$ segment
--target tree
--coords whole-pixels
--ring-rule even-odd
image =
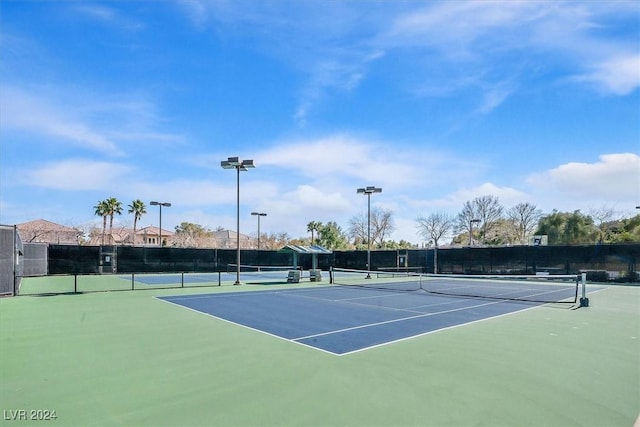
[[[312,221],[307,224],[307,231],[312,233],[311,234],[311,245],[315,245],[314,232],[315,232],[319,231],[322,226],[321,222]]]
[[[383,247],[386,237],[395,230],[392,211],[378,208],[372,208],[370,212],[371,242],[375,247]],[[369,236],[369,218],[366,213],[352,217],[349,222],[348,236],[354,239],[354,244],[357,246],[362,243],[366,243]]]
[[[206,239],[212,235],[212,232],[198,224],[187,222],[182,222],[180,225],[175,227],[175,234],[173,240],[177,246],[186,247],[199,247],[206,246]]]
[[[614,218],[616,215],[615,209],[605,206],[598,209],[593,209],[589,211],[589,214],[594,221],[596,226],[599,230],[599,234],[598,241],[602,243],[603,242],[608,240],[611,238],[610,234],[612,230],[611,226],[614,222]]]
[[[633,217],[617,220],[606,224],[607,229],[610,230],[610,237],[608,242],[612,243],[631,242],[640,242],[640,214]]]
[[[519,203],[507,211],[507,217],[511,220],[516,231],[516,235],[518,243],[525,244],[528,236],[534,231],[537,226],[538,222],[542,215],[541,211],[537,209],[535,205],[530,203]]]
[[[483,242],[487,242],[489,234],[489,232],[497,223],[502,217],[504,209],[500,203],[498,198],[493,196],[488,195],[486,196],[477,197],[473,202],[476,207],[476,211],[480,220],[479,226],[481,231],[480,236]]]
[[[383,248],[386,249],[412,249],[416,247],[417,246],[413,244],[404,240],[399,240],[401,241],[397,242],[393,240],[386,240],[384,243]]]
[[[513,220],[505,218],[501,218],[494,222],[489,232],[484,237],[482,242],[486,245],[494,246],[505,245],[512,245],[519,242],[517,226]]]
[[[289,235],[285,232],[277,232],[279,233],[261,234],[261,247],[265,249],[269,249],[273,250],[282,248],[291,242]],[[295,244],[302,245],[307,244],[301,239]]]
[[[451,215],[441,212],[433,213],[426,217],[421,216],[416,219],[418,229],[418,233],[424,240],[431,241],[437,248],[439,245],[439,241],[451,231],[454,225],[454,219]]]
[[[472,241],[473,227],[473,222],[478,220],[478,215],[475,208],[474,204],[470,201],[466,201],[463,206],[462,211],[457,215],[456,219],[456,223],[455,230],[460,234],[464,234],[468,237],[470,246]],[[464,242],[464,236],[458,236],[461,237],[460,243]],[[454,239],[454,242],[457,242],[457,239]]]
[[[105,235],[106,230],[107,218],[109,214],[109,207],[106,200],[98,202],[96,206],[94,206],[94,214],[103,218],[103,223],[101,239],[101,244],[104,245],[104,241]]]
[[[385,238],[395,230],[395,225],[393,219],[393,212],[390,210],[376,208],[371,211],[372,243],[377,243],[377,247],[383,247],[385,240]]]
[[[352,239],[354,244],[357,248],[361,245],[366,245],[368,237],[367,233],[368,231],[368,220],[366,214],[361,214],[353,217],[349,220],[348,236]]]
[[[591,243],[595,238],[598,233],[591,217],[584,215],[577,209],[574,213],[567,216],[562,236],[564,243],[572,244],[587,243]]]
[[[111,236],[112,233],[114,216],[122,214],[122,203],[115,198],[111,197],[104,201],[105,203],[107,217],[108,215],[110,219],[109,228],[110,230],[109,235]]]
[[[492,227],[496,225],[499,219],[501,219],[504,208],[500,204],[498,198],[493,196],[488,195],[475,198],[474,200],[465,202],[463,209],[457,216],[456,222],[458,232],[465,232],[470,238],[473,234],[473,223],[478,223],[477,227],[479,239],[484,243],[490,239],[485,239]]]
[[[133,236],[134,234],[133,241],[134,246],[136,242],[137,221],[141,219],[143,215],[147,213],[145,204],[141,200],[137,199],[133,201],[128,206],[128,213],[133,213],[134,215]]]
[[[340,227],[336,222],[331,221],[324,225],[320,227],[319,232],[319,244],[329,249],[346,249],[348,246],[348,241],[347,237]]]
[[[592,243],[598,237],[598,231],[593,222],[592,218],[583,214],[578,209],[572,213],[560,212],[554,210],[552,214],[542,217],[539,222],[538,228],[535,233],[538,235],[547,235],[549,244],[569,244]]]

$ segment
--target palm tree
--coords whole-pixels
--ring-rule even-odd
[[[315,244],[314,243],[314,231],[319,231],[322,226],[321,222],[312,221],[307,224],[307,231],[312,233],[311,234],[311,245]]]
[[[115,214],[122,215],[122,203],[115,198],[111,197],[105,200],[107,208],[107,214],[110,218],[110,230],[109,235],[112,239],[112,228],[114,216]]]
[[[95,207],[94,205],[94,211],[95,215],[100,216],[103,218],[103,227],[101,239],[101,244],[104,245],[104,239],[106,228],[106,224],[108,213],[108,207],[107,202],[108,201],[104,200],[103,201],[99,201]]]
[[[141,200],[137,199],[127,206],[129,207],[128,213],[133,213],[134,215],[133,240],[133,244],[135,244],[137,225],[138,220],[141,219],[142,215],[146,214],[146,206]]]

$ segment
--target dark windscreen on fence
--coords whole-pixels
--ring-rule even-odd
[[[56,245],[48,245],[48,266],[49,274],[71,274],[75,273],[84,274],[96,274],[100,272],[100,253],[101,251],[99,246]]]
[[[605,281],[634,282],[638,280],[637,261],[640,256],[640,244],[621,244],[566,246],[531,246],[440,248],[437,252],[433,249],[371,250],[371,270],[402,269],[427,273],[434,273],[434,262],[437,262],[437,272],[447,274],[577,274],[585,271],[591,281]],[[213,249],[142,247],[120,246],[116,248],[91,246],[49,245],[48,258],[49,274],[97,273],[106,272],[194,272],[227,271],[229,265],[237,264],[237,252],[233,249]],[[331,267],[358,269],[367,269],[367,250],[354,251],[334,251],[330,254],[318,256],[318,268],[327,270]],[[284,266],[292,264],[291,254],[270,250],[241,249],[241,264],[259,266]],[[311,256],[299,255],[298,266],[306,271],[312,268]]]

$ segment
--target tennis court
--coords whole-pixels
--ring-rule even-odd
[[[308,283],[234,286],[224,281],[221,286],[166,289],[150,286],[143,291],[26,296],[0,299],[0,398],[5,419],[18,410],[55,410],[55,425],[145,425],[198,426],[202,425],[247,426],[251,425],[460,426],[468,425],[631,426],[638,415],[640,396],[640,289],[636,286],[587,286],[591,307],[575,309],[573,304],[554,304],[436,295],[425,291],[407,292]],[[311,340],[300,345],[304,334],[324,333],[385,322],[404,324],[387,328],[394,333],[380,343],[370,342],[355,350],[329,343],[320,352]],[[469,319],[429,331],[422,329],[406,337],[408,310],[423,319],[440,317],[437,301],[465,315],[491,309],[476,320]],[[41,281],[26,278],[22,287],[46,287]],[[5,425],[32,425],[33,421],[3,419]],[[342,342],[358,341],[354,336],[337,334]],[[381,334],[370,331],[367,339]]]
[[[340,355],[346,354],[422,335],[444,329],[484,320],[531,308],[541,302],[470,298],[397,290],[333,286],[312,288],[271,290],[247,293],[243,292],[160,297],[161,300],[290,341]],[[527,296],[545,296],[551,293],[543,283],[537,288],[529,284],[525,290]],[[395,287],[409,285],[406,281],[384,282]],[[491,288],[491,283],[483,283],[484,289]],[[440,284],[443,290],[451,290]]]

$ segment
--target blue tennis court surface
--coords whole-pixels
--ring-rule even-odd
[[[423,292],[393,292],[381,290],[332,286],[245,292],[160,297],[160,299],[172,303],[287,340],[338,355],[343,355],[445,329],[523,310],[541,304],[434,295]]]

